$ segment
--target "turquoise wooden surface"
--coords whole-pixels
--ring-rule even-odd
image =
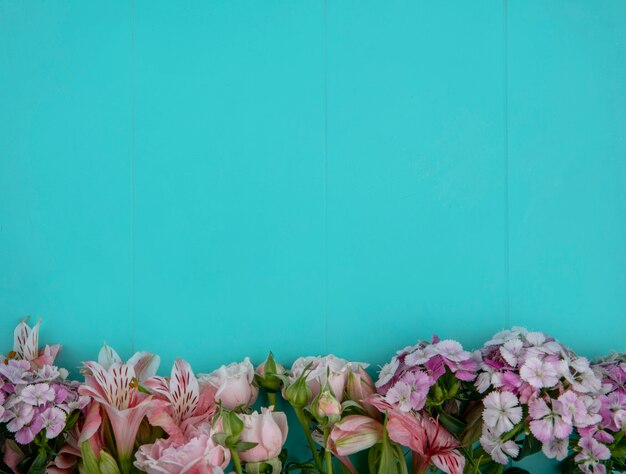
[[[159,351],[167,367],[176,355],[188,358],[199,371],[249,354],[258,362],[269,348],[287,362],[300,354],[328,352],[381,364],[397,348],[436,332],[476,347],[498,328],[515,323],[550,332],[583,354],[596,355],[612,349],[625,350],[626,317],[626,3],[622,1],[390,1],[223,1],[47,2],[0,0],[0,328],[3,348],[10,345],[12,328],[23,315],[44,316],[43,339],[66,344],[62,362],[71,366],[93,356],[104,339],[127,355],[133,348]]]

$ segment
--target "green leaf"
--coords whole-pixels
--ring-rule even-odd
[[[536,453],[540,451],[542,446],[540,441],[535,438],[530,432],[525,438],[519,453],[515,460],[518,461],[526,457]]]
[[[378,443],[371,447],[368,453],[368,460],[369,474],[376,474],[376,466],[378,466],[380,462],[381,456],[381,445],[382,444]]]
[[[450,432],[456,435],[460,434],[466,429],[467,425],[462,421],[453,416],[443,412],[439,414],[439,420],[442,425]]]
[[[238,452],[243,452],[253,448],[258,445],[258,443],[241,441],[236,442],[231,448],[237,451]]]
[[[67,416],[65,430],[69,430],[76,424],[79,419],[81,412],[80,410],[74,410]]]
[[[45,474],[46,467],[48,463],[48,454],[44,449],[40,449],[37,456],[31,465],[28,471],[28,474]]]
[[[502,474],[504,470],[504,466],[495,462],[491,461],[483,468],[482,467],[481,472],[484,474]]]
[[[576,467],[575,458],[574,460],[575,455],[573,454],[569,456],[560,464],[560,470],[562,474],[573,474],[575,471]]]

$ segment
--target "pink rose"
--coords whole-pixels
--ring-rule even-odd
[[[242,415],[240,416],[244,423],[244,427],[240,437],[240,441],[257,443],[256,446],[239,454],[240,458],[243,462],[249,463],[265,461],[278,457],[286,440],[288,432],[288,427],[286,415],[281,412],[275,412],[270,409],[262,408],[261,413],[255,412],[249,415]]]
[[[230,461],[230,454],[227,449],[214,443],[210,434],[202,434],[183,442],[176,442],[170,439],[158,439],[155,443],[141,446],[135,456],[134,466],[149,474],[178,474],[182,472],[187,472],[195,474],[222,474]]]
[[[215,399],[221,403],[223,407],[230,410],[242,407],[248,407],[254,403],[258,395],[258,389],[254,384],[254,368],[249,359],[245,358],[243,362],[239,363],[232,363],[226,366],[222,366],[210,374],[203,374],[198,377],[199,382],[206,382],[216,388]]]

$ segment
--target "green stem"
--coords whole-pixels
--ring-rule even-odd
[[[308,422],[305,414],[302,408],[298,408],[294,407],[294,410],[299,421],[303,429],[306,438],[313,456],[314,461],[317,468],[321,473],[325,472],[320,458],[315,445],[314,441],[308,428]]]
[[[276,394],[271,392],[268,392],[267,395],[268,395],[269,405],[272,406],[276,407]]]
[[[332,474],[333,470],[332,459],[332,454],[328,447],[328,438],[330,431],[328,428],[324,428],[324,452],[325,460],[326,474]]]
[[[236,474],[242,474],[242,468],[240,459],[236,450],[231,448],[230,450],[231,454],[231,458],[232,458]]]

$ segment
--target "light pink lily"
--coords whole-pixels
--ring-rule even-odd
[[[141,384],[149,378],[154,376],[160,364],[160,358],[158,355],[143,351],[137,352],[126,362],[134,367],[136,380]],[[101,349],[98,356],[98,362],[103,368],[108,369],[115,363],[123,363],[122,359],[116,351],[105,343]]]
[[[39,350],[39,331],[42,320],[40,319],[32,328],[27,324],[28,316],[17,325],[14,331],[14,344],[13,348],[14,356],[17,359],[28,361],[33,368],[40,368],[46,365],[52,365],[55,359],[60,351],[61,345],[46,345],[43,349]]]
[[[181,359],[177,359],[173,367],[169,378],[156,376],[146,380],[143,384],[152,391],[154,395],[148,414],[148,419],[151,425],[163,428],[174,441],[181,442],[187,437],[191,436],[199,423],[209,422],[218,410],[215,400],[216,389],[208,383],[199,383],[191,368],[189,363]]]
[[[151,397],[139,391],[134,367],[129,363],[122,364],[118,362],[112,363],[108,369],[95,362],[84,362],[85,384],[81,386],[79,390],[81,394],[90,396],[103,407],[112,427],[122,472],[129,472],[132,462],[134,444],[140,424],[147,412]]]
[[[413,474],[422,474],[427,472],[432,464],[447,474],[463,474],[465,459],[459,450],[459,442],[446,430],[439,424],[438,420],[412,412],[404,412],[395,408],[379,397],[371,397],[368,401],[382,412],[387,413],[387,429],[390,439],[397,443],[410,449],[413,453]]]

